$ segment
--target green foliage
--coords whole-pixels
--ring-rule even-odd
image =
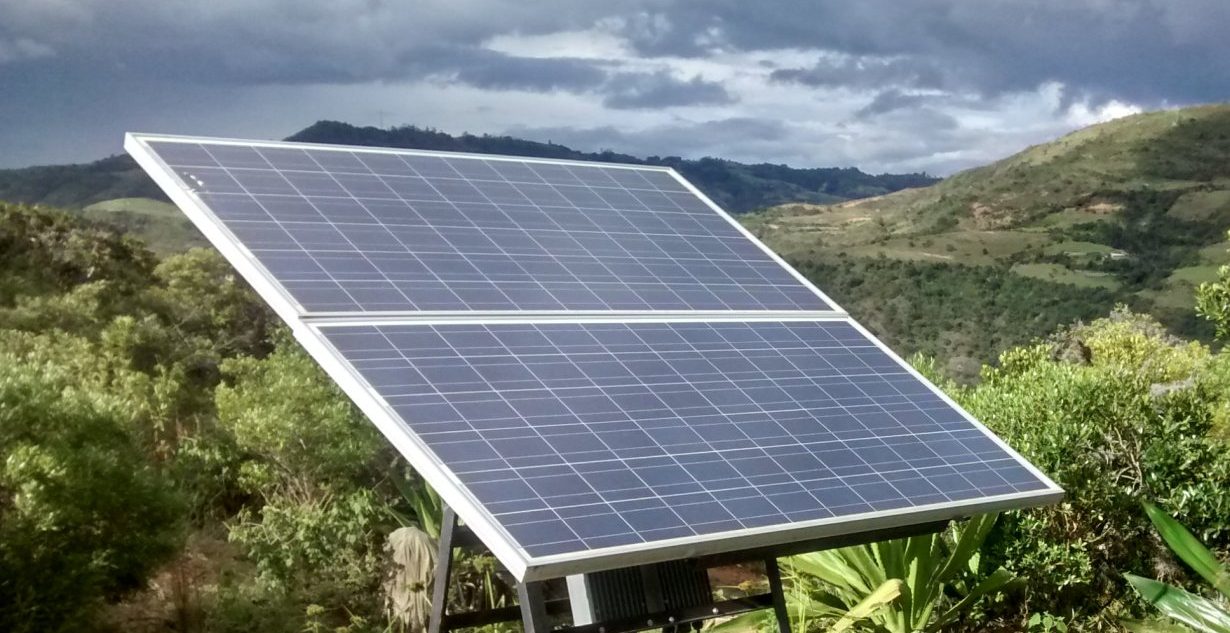
[[[320,492],[358,487],[373,470],[375,461],[383,455],[387,459],[391,457],[375,430],[306,353],[284,331],[275,350],[267,358],[240,357],[229,359],[222,365],[229,384],[220,385],[216,393],[219,425],[233,437],[239,450],[248,457],[242,469],[242,484],[252,492],[270,498],[284,494],[299,499],[312,499]]]
[[[1066,323],[1107,313],[1114,303],[1111,294],[1103,290],[1068,286],[1017,276],[1006,270],[881,259],[840,258],[833,261],[798,262],[799,269],[872,330],[882,334],[889,345],[908,354],[919,353],[948,360],[943,373],[965,380],[974,379],[981,364],[991,362],[999,351],[1048,334]]]
[[[229,434],[242,458],[238,468],[238,485],[263,502],[246,507],[229,523],[230,537],[256,565],[260,582],[270,591],[292,596],[295,601],[329,606],[334,621],[344,613],[370,619],[382,617],[380,594],[384,538],[393,528],[395,490],[379,482],[394,469],[395,458],[374,429],[284,330],[273,352],[264,358],[236,357],[223,362],[222,370],[227,382],[216,389],[218,425]]]
[[[1067,633],[1068,626],[1065,620],[1047,612],[1035,612],[1030,615],[1026,622],[1026,628],[1028,631],[1041,633]]]
[[[1137,512],[1136,498],[1146,493],[1176,510],[1207,539],[1223,548],[1230,540],[1230,457],[1223,442],[1209,435],[1229,393],[1210,369],[1221,362],[1202,346],[1173,339],[1154,320],[1119,310],[1109,318],[1071,328],[1048,342],[1010,350],[1002,354],[999,367],[985,369],[981,385],[955,391],[959,401],[1066,490],[1065,500],[1057,506],[1006,515],[992,540],[989,554],[1025,579],[1032,593],[1049,611],[1094,616],[1118,604],[1122,590],[1114,570],[1147,568],[1160,552],[1144,544],[1148,528]]]
[[[438,502],[287,334],[274,329],[272,315],[217,252],[197,249],[158,261],[137,242],[63,213],[0,204],[0,383],[15,371],[27,382],[4,382],[0,392],[25,407],[17,410],[0,401],[0,464],[9,469],[0,481],[0,630],[28,622],[34,628],[85,627],[101,612],[96,607],[153,581],[157,589],[131,600],[159,604],[151,595],[162,594],[167,609],[184,609],[195,600],[205,612],[197,619],[209,631],[299,631],[308,626],[381,629],[385,537],[400,521],[438,527]],[[199,533],[226,532],[240,558],[223,577],[211,578],[208,568],[226,561],[199,561],[188,551],[162,569],[155,568],[175,551],[182,524]],[[46,486],[47,498],[8,487],[40,478],[61,484]],[[411,482],[417,504],[401,498],[389,475]],[[82,514],[125,502],[82,528]],[[204,587],[177,571],[201,565]],[[20,449],[41,458],[6,462],[7,451]],[[42,424],[31,428],[10,424],[6,416],[20,416],[24,424],[42,416]],[[492,567],[476,558],[472,575],[480,580]],[[43,380],[46,391],[8,392]],[[172,507],[154,506],[161,494]],[[38,514],[16,503],[38,504]],[[51,505],[77,503],[52,513]],[[171,621],[193,621],[168,612]]]
[[[285,495],[270,499],[257,511],[244,509],[230,527],[230,539],[243,547],[248,557],[255,562],[262,581],[277,589],[308,589],[317,598],[329,597],[349,601],[377,595],[379,575],[372,572],[381,568],[380,555],[385,528],[383,503],[373,491],[357,490],[343,494],[323,494],[314,498],[298,500]]]
[[[404,477],[397,473],[392,473],[390,479],[400,495],[413,512],[413,516],[408,516],[395,512],[395,516],[404,527],[415,524],[432,539],[439,539],[441,535],[441,526],[443,510],[443,502],[437,493],[421,479]]]
[[[132,434],[123,397],[115,397],[92,380],[82,380],[75,365],[58,363],[53,354],[32,350],[28,355],[11,352],[19,343],[0,353],[0,629],[8,631],[43,631],[76,630],[88,621],[102,601],[138,588],[152,569],[178,550],[181,538],[180,521],[184,508],[170,486],[157,472]]]
[[[113,314],[123,310],[133,301],[134,295],[146,285],[155,263],[153,256],[137,241],[103,229],[81,224],[66,214],[41,210],[0,202],[0,308],[10,308],[24,298],[68,291],[82,284],[105,281],[109,290],[96,297],[107,311]]]
[[[153,272],[157,282],[149,291],[150,301],[165,318],[169,326],[182,335],[195,337],[219,356],[246,355],[262,355],[269,350],[269,335],[274,323],[273,314],[256,296],[225,259],[213,249],[193,249],[163,260]]]
[[[1001,567],[984,576],[981,572],[978,551],[996,521],[996,515],[982,515],[940,533],[892,540],[801,555],[786,559],[783,568],[791,587],[786,600],[795,630],[805,631],[818,622],[827,622],[832,632],[849,628],[880,633],[931,633],[948,628],[981,600],[1005,591],[1014,580],[1013,575]],[[775,624],[770,613],[754,612],[734,619],[714,629],[718,631],[741,631],[753,627],[763,630],[774,630]]]
[[[1217,337],[1223,339],[1230,339],[1230,265],[1219,267],[1217,281],[1203,283],[1197,288],[1196,309],[1197,313],[1214,324]]]
[[[1123,574],[1131,585],[1145,600],[1171,618],[1205,633],[1230,633],[1230,608],[1179,588],[1132,574]],[[1146,503],[1145,508],[1150,519],[1170,550],[1208,583],[1225,600],[1230,598],[1230,571],[1179,522],[1152,504]],[[1140,622],[1131,622],[1132,628],[1144,628]]]

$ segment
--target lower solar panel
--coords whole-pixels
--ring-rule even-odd
[[[869,520],[943,510],[956,517],[966,510],[1024,506],[1056,499],[1059,489],[848,320],[674,321],[318,325],[315,330],[344,368],[364,389],[355,400],[382,409],[393,426],[384,430],[423,447],[444,481],[471,504],[470,524],[485,523],[520,560],[503,560],[512,569],[534,568],[550,576],[552,564],[585,559],[640,563],[636,553],[657,552],[659,561],[674,547],[696,552],[698,542],[735,541],[742,535],[797,537],[810,526],[829,534],[873,527]]]

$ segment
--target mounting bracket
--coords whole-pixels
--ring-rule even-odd
[[[441,527],[428,633],[446,633],[456,629],[522,620],[526,633],[546,633],[555,629],[563,633],[629,633],[657,628],[667,633],[699,630],[705,620],[773,608],[779,633],[792,633],[777,558],[790,555],[936,532],[947,526],[947,522],[936,522],[708,556],[591,573],[567,579],[568,598],[548,598],[547,581],[520,582],[517,586],[518,606],[463,613],[447,613],[447,600],[455,548],[483,551],[485,546],[464,526],[460,525],[454,511],[445,505]],[[762,560],[769,583],[769,592],[726,600],[714,600],[706,571],[711,567]],[[555,626],[553,622],[570,611],[574,625]]]

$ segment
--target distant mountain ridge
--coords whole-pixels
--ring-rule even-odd
[[[717,158],[687,159],[676,157],[651,157],[646,159],[610,152],[587,153],[554,143],[543,143],[506,136],[451,135],[434,130],[410,126],[387,129],[355,126],[337,121],[320,121],[288,137],[290,141],[504,154],[534,157],[660,165],[675,167],[726,210],[739,213],[789,202],[829,203],[877,195],[932,184],[938,180],[925,174],[867,174],[856,168],[793,168],[783,165],[761,164],[749,165]],[[77,209],[108,200],[147,198],[166,200],[158,188],[129,157],[120,155],[85,164],[45,166],[0,170],[0,200]]]
[[[881,195],[909,188],[928,186],[940,180],[922,173],[872,175],[855,168],[797,168],[766,163],[748,164],[717,158],[686,159],[674,156],[642,158],[610,151],[584,152],[554,143],[545,143],[504,136],[462,134],[458,136],[413,126],[391,128],[359,127],[336,121],[320,121],[287,138],[292,141],[513,155],[546,158],[668,166],[677,170],[721,206],[731,212],[740,213],[788,202],[829,203]]]

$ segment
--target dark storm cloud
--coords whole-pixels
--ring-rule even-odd
[[[606,95],[602,104],[615,109],[649,108],[690,105],[711,105],[735,103],[736,99],[720,84],[706,81],[698,75],[684,82],[666,72],[648,73],[624,73],[614,76],[602,89]]]
[[[716,50],[768,51],[786,48],[812,49],[847,55],[876,73],[875,60],[894,57],[913,67],[931,66],[940,76],[921,74],[919,80],[991,95],[1033,89],[1043,82],[1061,82],[1079,94],[1149,103],[1206,101],[1230,98],[1230,39],[1224,31],[1230,20],[1230,3],[1219,0],[990,0],[972,3],[965,0],[861,0],[857,2],[818,2],[807,0],[759,3],[736,0],[698,0],[665,4],[623,24],[630,42],[645,54],[707,55]],[[832,84],[845,77],[846,85],[866,85],[863,73],[845,73],[822,62],[816,68],[798,69],[779,77]]]
[[[885,86],[897,86],[917,88],[943,88],[944,74],[928,61],[908,58],[843,57],[836,59],[825,59],[809,68],[784,68],[773,71],[769,77],[775,81],[792,82],[819,87],[844,87],[873,88]]]
[[[601,65],[589,60],[565,58],[536,58],[516,57],[493,53],[472,56],[468,63],[459,64],[454,76],[457,80],[476,87],[503,90],[527,90],[544,92],[555,90],[579,91],[596,88],[607,80],[608,73]]]
[[[1092,120],[1090,113],[1103,105],[1157,107],[1230,99],[1230,3],[1223,0],[797,0],[630,0],[618,3],[583,0],[331,0],[323,3],[298,0],[0,0],[0,164],[93,158],[127,127],[269,136],[286,133],[327,115],[375,125],[389,111],[399,122],[500,133],[516,125],[556,134],[586,148],[610,145],[638,154],[701,151],[743,158],[801,157],[815,165],[841,159],[952,166],[1008,151]],[[994,133],[1009,139],[996,146],[985,140]],[[980,143],[978,153],[961,151],[969,143]],[[722,142],[695,139],[709,133]]]
[[[889,89],[878,93],[868,104],[857,111],[856,115],[862,117],[868,117],[906,108],[912,108],[926,101],[926,97],[922,95],[904,93],[896,89]]]
[[[99,72],[122,73],[137,76],[237,84],[352,82],[411,79],[436,72],[455,71],[465,62],[479,65],[472,72],[480,73],[492,60],[481,53],[483,40],[511,30],[532,34],[586,26],[608,12],[608,8],[560,0],[526,3],[498,0],[399,3],[379,0],[336,0],[324,3],[282,0],[191,2],[184,0],[137,0],[126,2],[100,2],[88,0],[64,0],[57,2],[0,3],[0,43],[24,42],[23,48],[44,51],[62,59],[72,59]],[[0,50],[16,49],[15,44],[0,44]]]

